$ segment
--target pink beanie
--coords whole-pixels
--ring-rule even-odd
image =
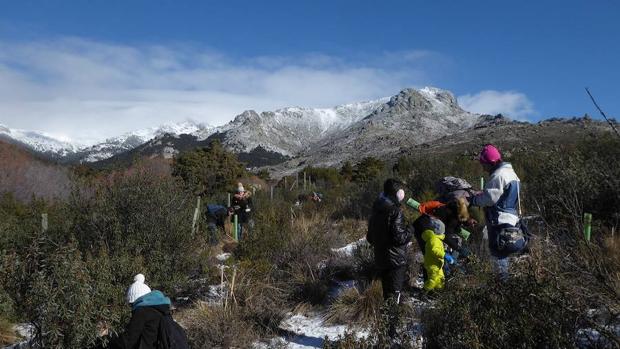
[[[497,148],[494,145],[488,144],[483,147],[483,148],[479,156],[479,159],[480,163],[494,165],[501,161],[502,161],[501,154]]]

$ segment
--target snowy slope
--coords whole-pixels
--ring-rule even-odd
[[[246,111],[239,115],[231,122],[217,129],[219,133],[223,135],[223,143],[231,149],[237,152],[249,152],[259,146],[267,150],[276,152],[284,155],[293,156],[308,148],[313,144],[330,135],[343,130],[362,119],[387,102],[390,98],[383,98],[378,100],[342,105],[331,108],[308,108],[292,107],[280,109],[275,111],[258,113],[252,110]]]
[[[126,133],[120,136],[114,137],[89,147],[82,148],[78,152],[79,161],[92,162],[108,159],[113,156],[133,149],[157,137],[167,134],[177,135],[186,134],[194,135],[199,138],[206,138],[213,132],[214,127],[189,121],[179,123],[170,123],[157,127],[153,127]]]
[[[332,134],[324,138],[310,149],[302,153],[299,157],[282,166],[291,169],[296,167],[296,163],[323,166],[335,166],[346,160],[356,160],[366,156],[383,157],[397,154],[402,150],[413,146],[449,135],[465,131],[475,126],[479,120],[480,115],[467,112],[460,108],[454,95],[448,91],[431,87],[427,87],[420,89],[405,89],[361,120],[353,124],[340,132]]]
[[[92,162],[99,161],[130,150],[152,139],[165,134],[179,135],[184,134],[190,134],[203,139],[207,138],[214,131],[214,127],[189,121],[178,123],[170,123],[159,126],[130,132],[92,144],[85,144],[60,140],[43,132],[12,129],[0,124],[0,137],[12,142],[21,144],[37,152],[68,162]]]
[[[10,141],[23,144],[38,152],[45,153],[53,153],[62,156],[66,156],[75,152],[79,149],[81,145],[57,139],[50,135],[43,132],[22,130],[18,129],[12,129],[0,124],[0,137]]]

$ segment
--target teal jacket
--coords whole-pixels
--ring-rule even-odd
[[[137,299],[132,305],[132,310],[135,310],[140,307],[145,307],[163,305],[170,305],[171,303],[170,299],[164,295],[161,291],[155,290]]]
[[[108,348],[113,349],[154,349],[158,336],[160,322],[163,316],[170,316],[170,299],[164,295],[161,291],[152,291],[136,300],[132,305],[132,317],[124,333],[120,336],[112,340]]]

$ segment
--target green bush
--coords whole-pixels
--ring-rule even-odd
[[[536,347],[555,348],[573,347],[577,321],[585,309],[575,309],[570,298],[565,296],[557,287],[553,280],[538,280],[531,272],[515,277],[504,283],[490,280],[479,286],[470,287],[450,285],[450,291],[442,294],[436,306],[427,310],[424,316],[425,332],[428,348],[503,348],[507,347],[530,348]]]
[[[352,181],[364,183],[380,177],[385,174],[386,168],[385,162],[373,157],[366,157],[356,164],[353,170]]]
[[[195,266],[196,241],[191,228],[195,202],[192,195],[183,190],[181,183],[173,178],[152,176],[149,172],[139,172],[119,178],[109,185],[97,186],[94,195],[79,193],[72,197],[66,208],[66,216],[70,219],[67,227],[55,233],[59,236],[74,236],[82,251],[94,251],[104,248],[114,263],[123,262],[118,267],[113,281],[119,283],[128,283],[137,272],[143,272],[151,285],[172,294],[176,287],[182,286]],[[50,226],[50,233],[57,229]],[[128,259],[132,259],[131,263],[124,263]],[[132,265],[136,268],[125,268]]]
[[[44,348],[71,348],[86,347],[94,344],[97,336],[97,325],[103,321],[109,321],[109,312],[101,311],[108,307],[107,298],[103,296],[102,290],[96,287],[98,283],[95,279],[97,274],[94,269],[89,270],[74,242],[62,246],[42,236],[36,236],[27,250],[5,255],[1,277],[8,292],[17,304],[17,311],[34,326],[34,342]]]
[[[515,163],[522,168],[522,179],[526,190],[525,201],[528,209],[539,211],[549,223],[557,224],[564,228],[581,228],[583,212],[589,212],[593,214],[593,218],[610,226],[617,225],[620,221],[619,209],[620,204],[620,139],[609,136],[593,141],[584,141],[574,146],[565,146],[551,153],[530,153],[522,154],[515,159]]]
[[[228,190],[238,178],[243,177],[246,173],[244,167],[238,160],[236,155],[228,151],[221,145],[219,141],[213,141],[209,147],[202,148],[184,153],[176,158],[173,165],[173,175],[181,177],[188,186],[198,193],[204,192],[209,193]]]

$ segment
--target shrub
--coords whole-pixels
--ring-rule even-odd
[[[97,336],[97,324],[101,321],[106,321],[106,312],[100,311],[105,307],[107,298],[103,297],[95,282],[74,242],[62,246],[42,236],[35,238],[27,250],[6,255],[3,265],[2,278],[8,292],[17,303],[17,309],[34,327],[34,343],[45,348],[68,348],[87,347],[94,343]]]
[[[81,251],[96,251],[103,247],[115,264],[122,261],[115,269],[113,281],[117,283],[127,283],[137,272],[143,272],[148,278],[150,285],[172,294],[176,287],[182,286],[191,272],[198,268],[196,264],[197,248],[191,228],[195,202],[190,194],[183,190],[181,182],[173,178],[152,176],[148,171],[138,171],[132,174],[113,179],[110,185],[103,184],[97,186],[93,196],[80,192],[73,195],[66,208],[69,225],[65,227],[50,227],[50,234],[55,234],[59,238],[74,235]],[[123,268],[132,265],[137,268]]]
[[[508,345],[515,347],[535,347],[562,348],[574,345],[575,324],[579,313],[571,307],[570,300],[558,293],[551,281],[540,281],[530,274],[516,276],[506,283],[491,281],[477,287],[451,287],[450,292],[441,297],[437,307],[427,311],[424,321],[429,347],[472,348],[504,348]]]
[[[539,210],[548,222],[558,225],[563,228],[574,228],[581,229],[583,212],[589,212],[593,214],[594,218],[610,226],[617,225],[620,218],[618,211],[620,204],[620,164],[617,160],[620,156],[620,141],[616,138],[604,137],[596,141],[584,141],[572,149],[567,146],[549,154],[524,154],[517,159],[518,163],[523,169],[523,180],[526,185],[527,193],[524,197],[529,208]]]
[[[599,247],[592,245],[584,249],[579,245],[560,245],[552,239],[548,241],[540,240],[533,243],[530,257],[515,266],[517,273],[504,283],[492,277],[488,271],[475,266],[469,275],[458,275],[447,283],[446,292],[439,293],[435,307],[427,309],[422,316],[429,347],[475,348],[504,348],[509,342],[512,347],[534,347],[557,348],[574,347],[578,328],[593,327],[604,332],[605,324],[597,324],[585,318],[589,309],[614,309],[618,308],[617,293],[610,287],[614,274],[608,274],[603,279],[600,267],[609,270],[618,270],[613,258],[600,253]]]
[[[382,161],[373,157],[365,157],[354,167],[352,181],[364,183],[377,178],[385,174],[385,163]]]
[[[236,155],[230,152],[226,151],[219,141],[215,140],[207,147],[184,153],[176,158],[173,165],[173,174],[182,178],[186,184],[196,192],[205,192],[210,193],[227,190],[234,182],[238,178],[243,177],[246,173],[244,167],[238,160]]]

